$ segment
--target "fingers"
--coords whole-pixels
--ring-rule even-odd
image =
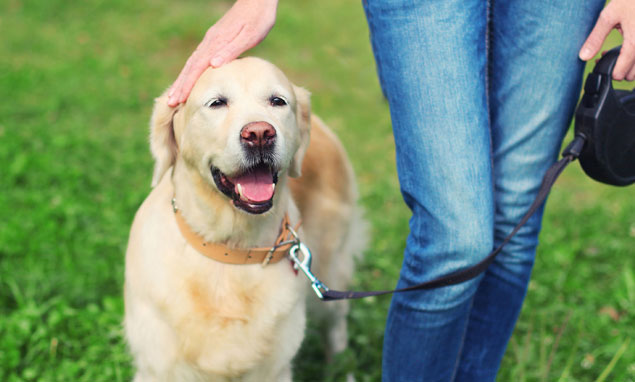
[[[579,58],[584,61],[588,61],[597,54],[606,38],[617,22],[609,8],[605,8],[601,13],[593,29],[579,52]]]
[[[593,29],[579,52],[580,59],[587,61],[596,55],[611,30],[615,28],[622,34],[623,38],[622,46],[612,74],[614,80],[635,80],[635,3],[631,0],[611,0],[602,11]]]
[[[243,52],[249,49],[242,43],[239,34],[239,36],[228,44],[227,44],[220,49],[213,55],[208,64],[213,67],[217,68],[239,56]]]
[[[227,45],[224,49],[219,52],[210,60],[209,65],[215,68],[222,66],[226,63],[231,61],[239,56],[243,52],[249,49],[243,42],[235,42],[230,45]]]
[[[178,85],[179,94],[174,94],[169,98],[168,103],[169,106],[174,106],[185,101],[189,95],[196,81],[207,68],[209,66],[207,61],[198,57],[189,65],[186,71],[184,68],[184,73]]]
[[[631,42],[625,39],[623,44],[617,61],[613,70],[613,79],[619,81],[625,79],[632,80],[634,79],[629,77],[635,68],[635,45]]]
[[[168,93],[168,105],[172,107],[186,101],[197,80],[204,71],[210,66],[216,68],[236,58],[245,51],[251,48],[261,41],[263,38],[254,38],[245,28],[241,28],[238,32],[236,36],[229,40],[220,41],[210,38],[211,42],[204,44],[195,51],[189,59],[174,83]]]
[[[229,40],[217,38],[219,34],[213,26],[194,52],[188,59],[184,67],[181,71],[177,79],[171,87],[168,93],[168,105],[173,107],[185,101],[188,97],[196,81],[209,65],[210,57],[226,45],[231,43],[231,39],[237,35],[238,31],[234,32],[226,28],[222,31],[224,36],[230,36]]]
[[[194,54],[196,54],[196,52],[187,60],[185,65],[179,74],[179,75],[171,87],[168,93],[168,106],[172,107],[176,106],[179,102],[180,96],[181,96],[182,86],[184,79],[190,71]]]
[[[633,66],[628,74],[627,73],[626,80],[631,81],[635,81],[635,66]]]
[[[630,2],[623,12],[624,16],[619,25],[623,37],[623,41],[619,56],[613,71],[613,78],[616,80],[621,80],[625,79],[629,81],[635,80],[635,2]]]
[[[248,32],[243,28],[233,41],[226,45],[216,54],[212,58],[209,63],[212,67],[219,67],[228,62],[232,61],[243,53],[256,45],[261,41],[258,37],[254,38],[252,34]]]

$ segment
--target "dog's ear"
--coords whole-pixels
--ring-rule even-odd
[[[152,187],[155,187],[159,182],[164,174],[175,162],[178,149],[174,129],[174,118],[176,114],[181,108],[182,103],[175,107],[168,106],[167,90],[163,95],[155,99],[154,107],[150,123],[150,144],[151,152],[155,160],[155,165],[152,180]]]
[[[289,176],[293,177],[297,177],[301,176],[302,161],[309,145],[311,122],[310,97],[310,92],[305,89],[294,85],[293,87],[296,97],[296,113],[297,123],[300,134],[300,144],[294,156],[289,169]]]

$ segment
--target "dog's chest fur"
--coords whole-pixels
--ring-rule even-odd
[[[277,339],[286,337],[284,331],[297,331],[292,327],[301,324],[300,333],[304,330],[303,309],[296,308],[303,305],[304,298],[301,285],[296,285],[290,265],[286,260],[267,269],[268,277],[261,276],[264,271],[251,266],[243,266],[250,269],[235,270],[236,266],[216,264],[201,268],[195,273],[176,279],[179,284],[174,290],[174,301],[185,301],[182,310],[172,307],[165,312],[173,323],[178,343],[186,362],[205,370],[220,374],[235,375],[254,368],[258,364],[271,356],[276,346]],[[297,290],[289,290],[295,286]]]

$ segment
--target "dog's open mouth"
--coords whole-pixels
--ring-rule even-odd
[[[212,166],[211,170],[214,181],[218,189],[224,194],[230,198],[236,207],[253,214],[260,214],[269,210],[273,205],[273,198],[275,191],[275,186],[278,180],[277,171],[271,166],[262,162],[241,173],[230,176],[224,174],[217,168]]]

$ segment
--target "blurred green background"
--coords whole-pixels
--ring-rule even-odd
[[[124,251],[133,214],[149,191],[152,164],[148,146],[148,124],[153,98],[170,85],[208,27],[231,5],[225,1],[110,0],[40,1],[3,0],[0,4],[0,360],[0,381],[127,381],[134,374],[122,335]],[[499,381],[635,381],[634,312],[635,199],[633,189],[605,187],[587,180],[575,163],[556,185],[548,204],[539,252],[527,300],[500,371]],[[265,42],[251,52],[278,64],[294,82],[313,91],[313,108],[340,136],[354,162],[360,185],[361,199],[372,227],[372,244],[358,268],[355,289],[390,288],[397,281],[409,214],[400,198],[388,110],[378,85],[362,8],[359,1],[327,0],[281,1],[277,24]],[[297,381],[341,381],[347,372],[353,372],[358,381],[380,381],[381,340],[389,297],[352,302],[350,318],[350,348],[326,368],[322,354],[325,345],[314,323],[309,326],[305,343],[294,364]],[[617,45],[621,40],[614,34],[607,46]]]

